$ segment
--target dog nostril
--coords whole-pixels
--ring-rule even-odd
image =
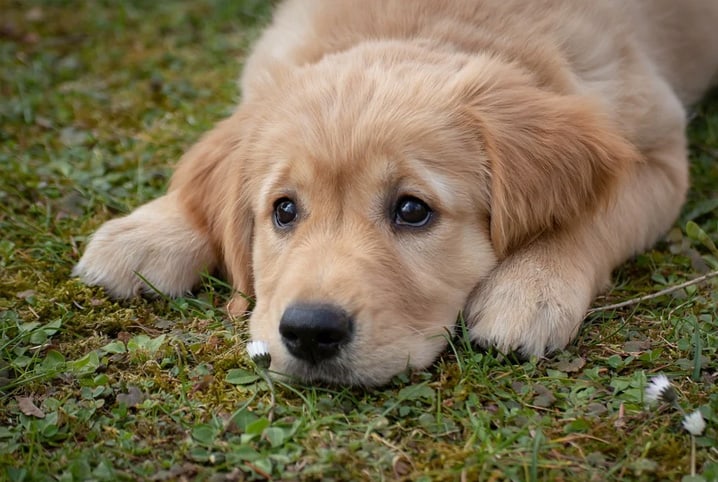
[[[343,339],[343,334],[333,331],[329,332],[322,332],[318,333],[316,339],[317,343],[322,344],[326,344],[341,343]]]
[[[300,303],[291,305],[286,309],[280,321],[279,331],[283,342],[292,355],[303,360],[315,363],[335,357],[343,346],[351,340],[354,328],[352,319],[342,308],[329,304]]]

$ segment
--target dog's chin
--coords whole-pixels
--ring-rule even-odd
[[[273,363],[271,369],[275,376],[284,381],[314,384],[325,384],[335,386],[376,387],[388,383],[394,376],[399,374],[401,370],[395,372],[390,370],[385,371],[373,370],[371,373],[358,369],[356,363],[348,356],[340,356],[331,360],[327,360],[316,363],[312,363],[289,356],[281,366],[275,367]]]

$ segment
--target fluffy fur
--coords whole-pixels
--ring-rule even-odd
[[[238,292],[257,297],[250,319],[251,337],[269,342],[273,370],[309,380],[368,385],[383,383],[406,367],[427,367],[444,348],[461,311],[476,343],[536,356],[565,346],[576,333],[592,298],[609,283],[611,270],[627,258],[653,244],[675,221],[688,186],[684,106],[694,102],[717,79],[718,5],[714,0],[531,0],[289,0],[283,3],[246,63],[241,82],[243,100],[234,114],[202,138],[181,160],[167,194],[123,218],[109,221],[93,236],[73,274],[121,299],[147,290],[143,279],[172,296],[191,290],[203,269],[223,269]],[[317,363],[293,357],[279,333],[278,326],[287,306],[309,302],[337,305],[354,319],[354,335],[334,358]],[[433,210],[431,222],[423,228],[406,228],[394,224],[397,199],[409,195],[422,200]],[[299,216],[291,229],[278,229],[273,221],[274,204],[283,197],[295,200]],[[239,294],[229,305],[236,315],[247,308]]]

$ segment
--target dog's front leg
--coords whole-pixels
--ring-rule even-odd
[[[112,297],[126,298],[145,293],[152,293],[156,290],[170,296],[181,296],[198,284],[202,271],[214,269],[217,263],[217,256],[212,247],[207,233],[193,225],[180,202],[179,191],[173,191],[140,207],[127,216],[109,221],[93,234],[83,256],[73,271],[73,275],[81,278],[85,283],[104,287]]]
[[[632,172],[620,181],[608,205],[561,229],[542,236],[526,246],[510,254],[478,287],[467,303],[465,315],[473,341],[483,346],[493,346],[504,352],[517,351],[524,355],[542,355],[566,346],[577,333],[587,309],[598,292],[609,285],[611,270],[631,256],[648,248],[668,230],[678,215],[688,186],[688,166],[682,118],[677,118],[672,134],[654,148],[641,150],[645,161],[638,164]]]
[[[217,267],[225,268],[237,290],[246,294],[252,293],[249,279],[252,218],[243,196],[244,182],[242,175],[244,160],[241,152],[244,112],[238,109],[231,117],[221,122],[205,135],[183,156],[173,176],[167,194],[140,207],[127,216],[107,222],[91,238],[83,256],[72,273],[88,284],[102,286],[115,298],[126,298],[139,294],[157,291],[170,296],[181,296],[196,286],[203,271],[210,271]],[[229,232],[228,240],[223,236]]]

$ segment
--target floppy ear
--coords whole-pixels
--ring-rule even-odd
[[[598,207],[610,198],[611,189],[641,156],[635,147],[617,133],[595,103],[584,97],[554,93],[534,85],[531,77],[514,67],[491,60],[486,65],[465,67],[459,82],[460,94],[478,133],[490,165],[490,228],[492,242],[499,256],[503,257],[545,231],[557,228]]]
[[[214,249],[224,260],[224,267],[234,289],[238,292],[229,305],[232,314],[240,314],[246,311],[248,304],[245,298],[253,295],[252,267],[251,263],[253,220],[250,208],[245,176],[246,164],[243,158],[243,114],[238,111],[229,118],[222,121],[206,134],[183,156],[171,180],[169,192],[178,191],[180,201],[187,214],[197,228],[208,235]]]

